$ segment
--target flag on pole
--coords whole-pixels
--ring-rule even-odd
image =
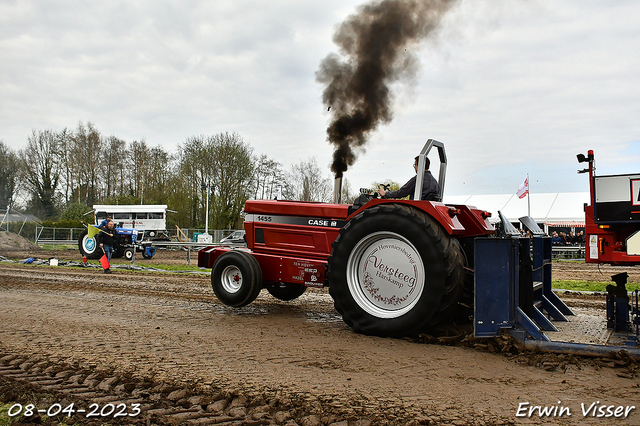
[[[529,192],[529,188],[528,175],[525,180],[519,187],[516,194],[520,199],[524,198]]]
[[[106,269],[110,269],[110,264],[106,254],[103,254],[103,255],[100,259],[101,266],[106,270]]]
[[[94,238],[100,231],[101,230],[97,227],[93,225],[88,225],[88,230],[87,234],[89,238]]]

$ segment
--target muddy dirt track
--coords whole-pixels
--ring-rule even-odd
[[[31,402],[44,411],[72,406],[89,410],[69,418],[59,415],[43,422],[56,425],[61,418],[68,424],[184,424],[337,426],[450,424],[455,425],[548,424],[640,424],[640,372],[635,362],[622,354],[610,359],[588,359],[565,355],[522,353],[512,342],[498,338],[485,343],[463,338],[424,339],[434,343],[363,336],[352,332],[334,311],[331,299],[325,290],[309,291],[293,302],[281,302],[264,291],[252,305],[239,309],[226,308],[213,297],[208,275],[152,273],[118,270],[107,276],[98,269],[0,263],[0,402],[25,406]],[[584,417],[581,410],[595,404],[626,408],[627,417]],[[136,264],[186,263],[186,252],[161,252],[151,261],[138,260]],[[566,407],[561,416],[533,414],[531,418],[515,416],[521,407]],[[602,305],[602,296],[581,297],[562,295],[570,306]],[[0,252],[13,260],[28,257],[26,252]],[[76,252],[54,253],[57,258],[79,260]],[[557,272],[579,279],[577,270],[569,269]],[[610,279],[610,272],[586,271]],[[50,252],[38,252],[37,257],[48,259]],[[35,417],[22,417],[24,423]]]

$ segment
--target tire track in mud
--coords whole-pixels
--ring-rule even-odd
[[[128,424],[135,425],[214,425],[241,426],[264,425],[307,426],[346,426],[399,425],[414,426],[446,423],[461,426],[484,424],[498,425],[511,424],[502,422],[478,423],[478,419],[466,421],[459,418],[403,415],[396,407],[390,407],[386,413],[381,412],[377,404],[357,399],[336,400],[306,395],[289,395],[284,391],[262,392],[248,392],[232,388],[224,389],[199,383],[173,383],[151,377],[137,378],[131,375],[91,367],[73,366],[40,357],[28,357],[10,354],[0,348],[0,402],[9,406],[9,412],[23,414],[30,403],[34,412],[28,416],[16,416],[17,424],[33,423],[45,425],[71,424],[78,425]],[[72,405],[75,413],[62,412]],[[46,411],[59,413],[47,418]]]
[[[366,426],[377,424],[429,424],[427,419],[421,423],[404,419],[390,419],[385,416],[361,417],[356,413],[367,409],[360,401],[323,401],[303,396],[293,397],[281,392],[262,393],[258,392],[248,393],[232,389],[221,389],[214,386],[197,383],[172,383],[149,377],[137,378],[130,374],[64,364],[39,357],[28,357],[9,354],[0,349],[0,402],[10,405],[13,413],[25,413],[27,404],[34,404],[33,415],[26,417],[15,417],[24,422],[49,425],[64,421],[79,425],[91,424],[190,425],[207,425],[212,424],[239,425]],[[69,416],[69,412],[59,413],[72,404],[76,412]],[[45,418],[47,411],[60,414]]]

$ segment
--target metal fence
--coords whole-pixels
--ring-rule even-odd
[[[36,225],[35,240],[35,245],[77,245],[78,238],[84,230],[84,228],[63,228],[45,227]]]
[[[78,245],[78,239],[86,228],[61,228],[47,227],[36,225],[35,236],[35,244],[40,246],[47,245]],[[204,229],[180,229],[179,233],[178,230],[172,231],[168,231],[169,238],[171,242],[196,242],[198,235],[204,234]],[[212,235],[212,243],[216,243],[230,234],[236,230],[209,230],[209,234]],[[159,242],[157,245],[161,245]]]
[[[552,246],[552,259],[585,259],[585,246]]]

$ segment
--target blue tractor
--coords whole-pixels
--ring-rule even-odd
[[[136,251],[142,252],[143,257],[150,260],[155,254],[155,247],[149,242],[144,242],[144,232],[136,229],[116,227],[116,234],[113,257],[123,257],[127,260],[131,260]],[[81,233],[78,239],[78,244],[81,255],[85,256],[89,259],[98,259],[102,257],[103,253],[95,237],[90,235],[87,229]]]

